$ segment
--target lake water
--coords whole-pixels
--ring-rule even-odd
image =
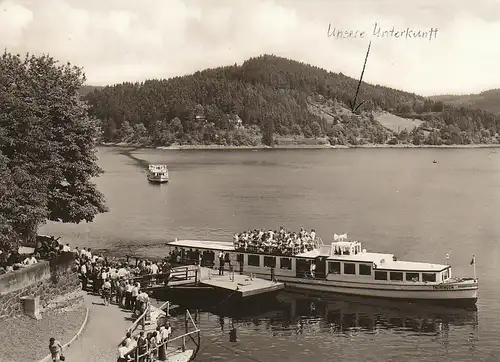
[[[361,241],[367,250],[393,253],[400,259],[429,261],[443,263],[448,252],[455,275],[472,275],[471,258],[474,253],[480,289],[477,312],[443,308],[416,307],[380,302],[358,302],[301,297],[284,292],[279,298],[281,303],[249,316],[234,319],[238,333],[238,343],[231,343],[227,334],[231,319],[203,312],[198,315],[203,337],[199,361],[410,361],[500,361],[500,243],[500,153],[489,149],[356,149],[334,150],[206,150],[139,150],[127,155],[122,148],[101,148],[99,152],[99,164],[106,171],[96,182],[107,199],[111,211],[97,217],[94,223],[77,225],[47,224],[40,232],[62,236],[67,243],[122,253],[164,256],[163,242],[177,238],[217,239],[230,241],[233,233],[254,228],[283,226],[287,229],[313,228],[324,241],[332,239],[334,233],[348,233],[350,237]],[[144,174],[148,163],[168,163],[171,183],[162,185],[150,185]]]

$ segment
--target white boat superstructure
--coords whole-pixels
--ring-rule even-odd
[[[169,181],[169,177],[167,165],[163,164],[150,164],[149,167],[148,171],[147,176],[148,181],[155,183],[162,183],[167,182]]]
[[[253,274],[259,277],[274,278],[289,287],[306,290],[374,297],[393,298],[402,300],[429,301],[441,301],[447,304],[474,305],[477,300],[478,282],[475,277],[459,278],[452,276],[451,265],[397,260],[394,254],[370,252],[362,248],[360,241],[345,241],[343,237],[325,246],[318,237],[312,250],[285,254],[269,249],[264,253],[260,250],[241,247],[236,243],[215,241],[187,240],[176,240],[167,244],[171,256],[179,263],[201,262],[201,265],[219,267],[221,263],[219,256],[222,251],[224,256],[223,268],[246,274]]]

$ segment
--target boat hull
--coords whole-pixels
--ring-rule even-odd
[[[169,181],[168,178],[162,178],[152,177],[148,177],[148,181],[151,183],[167,183]]]
[[[477,301],[477,283],[471,283],[470,285],[455,289],[443,289],[441,284],[417,285],[410,285],[406,286],[396,285],[364,283],[354,283],[346,281],[335,281],[306,278],[301,278],[276,276],[277,280],[285,283],[285,287],[288,289],[310,292],[330,293],[363,297],[392,299],[401,301],[434,303],[453,306],[473,306]],[[255,273],[257,277],[269,278],[270,275],[263,273]]]

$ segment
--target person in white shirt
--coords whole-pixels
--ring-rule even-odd
[[[157,274],[159,269],[158,265],[155,263],[154,262],[151,266],[151,273],[153,274]]]
[[[315,265],[315,263],[311,263],[310,268],[310,273],[313,278],[315,278],[316,263]]]
[[[140,283],[136,283],[135,287],[134,285],[131,291],[131,308],[134,313],[138,305],[137,304],[137,297],[139,294]]]
[[[315,240],[315,236],[316,234],[314,229],[312,229],[310,235],[312,240]]]
[[[163,325],[160,329],[160,332],[162,341],[164,341],[168,340],[171,334],[172,330],[169,323],[167,327],[167,328],[164,326]]]
[[[71,250],[70,246],[68,245],[70,244],[66,244],[65,246],[64,244],[62,251],[65,252],[70,252]]]
[[[170,322],[167,322],[167,326],[166,328],[167,334],[167,338],[169,338],[171,336],[172,332],[172,328]]]
[[[31,256],[26,258],[23,262],[23,264],[29,266],[27,265],[32,265],[37,263],[37,261],[35,257],[33,256],[35,255],[31,255]]]
[[[118,349],[118,361],[121,362],[125,362],[127,361],[127,357],[126,359],[125,355],[129,350],[129,348],[127,348],[127,342],[125,341],[123,341]]]
[[[131,309],[132,307],[132,295],[133,285],[128,281],[126,281],[125,290],[125,305],[127,309]]]
[[[119,277],[126,277],[128,273],[129,272],[125,269],[127,268],[122,267],[120,268],[119,268],[117,272]]]
[[[113,279],[113,281],[118,279],[119,277],[118,273],[117,273],[116,269],[112,268],[111,270],[110,268],[109,276],[112,281]]]

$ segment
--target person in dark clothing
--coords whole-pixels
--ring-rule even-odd
[[[219,254],[219,275],[224,275],[225,257],[223,252],[221,251]]]
[[[141,331],[139,337],[137,341],[137,350],[140,357],[139,358],[139,362],[143,362],[146,360],[146,356],[143,354],[146,354],[148,347],[148,342],[144,335],[144,333],[145,332]]]

